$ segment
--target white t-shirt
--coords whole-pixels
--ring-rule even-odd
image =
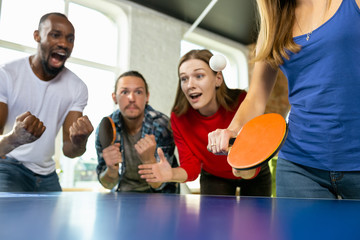
[[[55,148],[55,138],[65,119],[69,111],[77,111],[82,112],[87,103],[88,95],[87,87],[83,81],[68,69],[64,68],[55,78],[50,81],[42,81],[34,74],[30,66],[29,58],[28,57],[5,64],[0,67],[0,102],[7,104],[9,110],[7,121],[5,125],[4,135],[11,131],[14,125],[16,117],[24,112],[29,111],[43,122],[46,127],[45,131],[39,139],[31,143],[20,146],[9,153],[7,155],[20,161],[29,169],[38,174],[47,175],[55,170],[55,163],[53,159]]]

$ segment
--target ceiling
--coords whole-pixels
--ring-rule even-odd
[[[218,0],[198,26],[198,28],[204,29],[245,45],[247,45],[255,42],[256,32],[256,23],[255,19],[256,9],[256,0]],[[152,9],[190,24],[194,23],[211,1],[212,0],[129,0],[130,2],[134,2],[138,4]]]

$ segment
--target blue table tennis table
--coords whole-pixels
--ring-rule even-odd
[[[0,240],[94,240],[132,239],[151,240],[177,240],[201,239],[212,240],[242,239],[249,240],[294,240],[303,239],[307,240],[332,239],[360,239],[360,201],[350,200],[293,199],[279,198],[269,198],[189,195],[103,193],[87,192],[64,192],[60,193],[0,193]]]

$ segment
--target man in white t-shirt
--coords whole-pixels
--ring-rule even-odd
[[[55,169],[55,162],[53,158],[55,147],[55,139],[57,134],[62,126],[63,152],[65,156],[72,158],[82,155],[85,151],[88,137],[93,132],[93,127],[87,116],[83,116],[82,112],[87,103],[88,95],[87,87],[83,81],[63,65],[71,54],[74,44],[74,27],[64,14],[58,13],[50,13],[43,16],[40,20],[38,30],[34,30],[34,38],[38,45],[37,54],[5,64],[0,67],[0,191],[34,192],[39,191],[62,191]]]

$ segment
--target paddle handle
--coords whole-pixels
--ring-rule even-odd
[[[229,147],[231,147],[234,143],[236,139],[237,138],[230,138],[229,141]]]

